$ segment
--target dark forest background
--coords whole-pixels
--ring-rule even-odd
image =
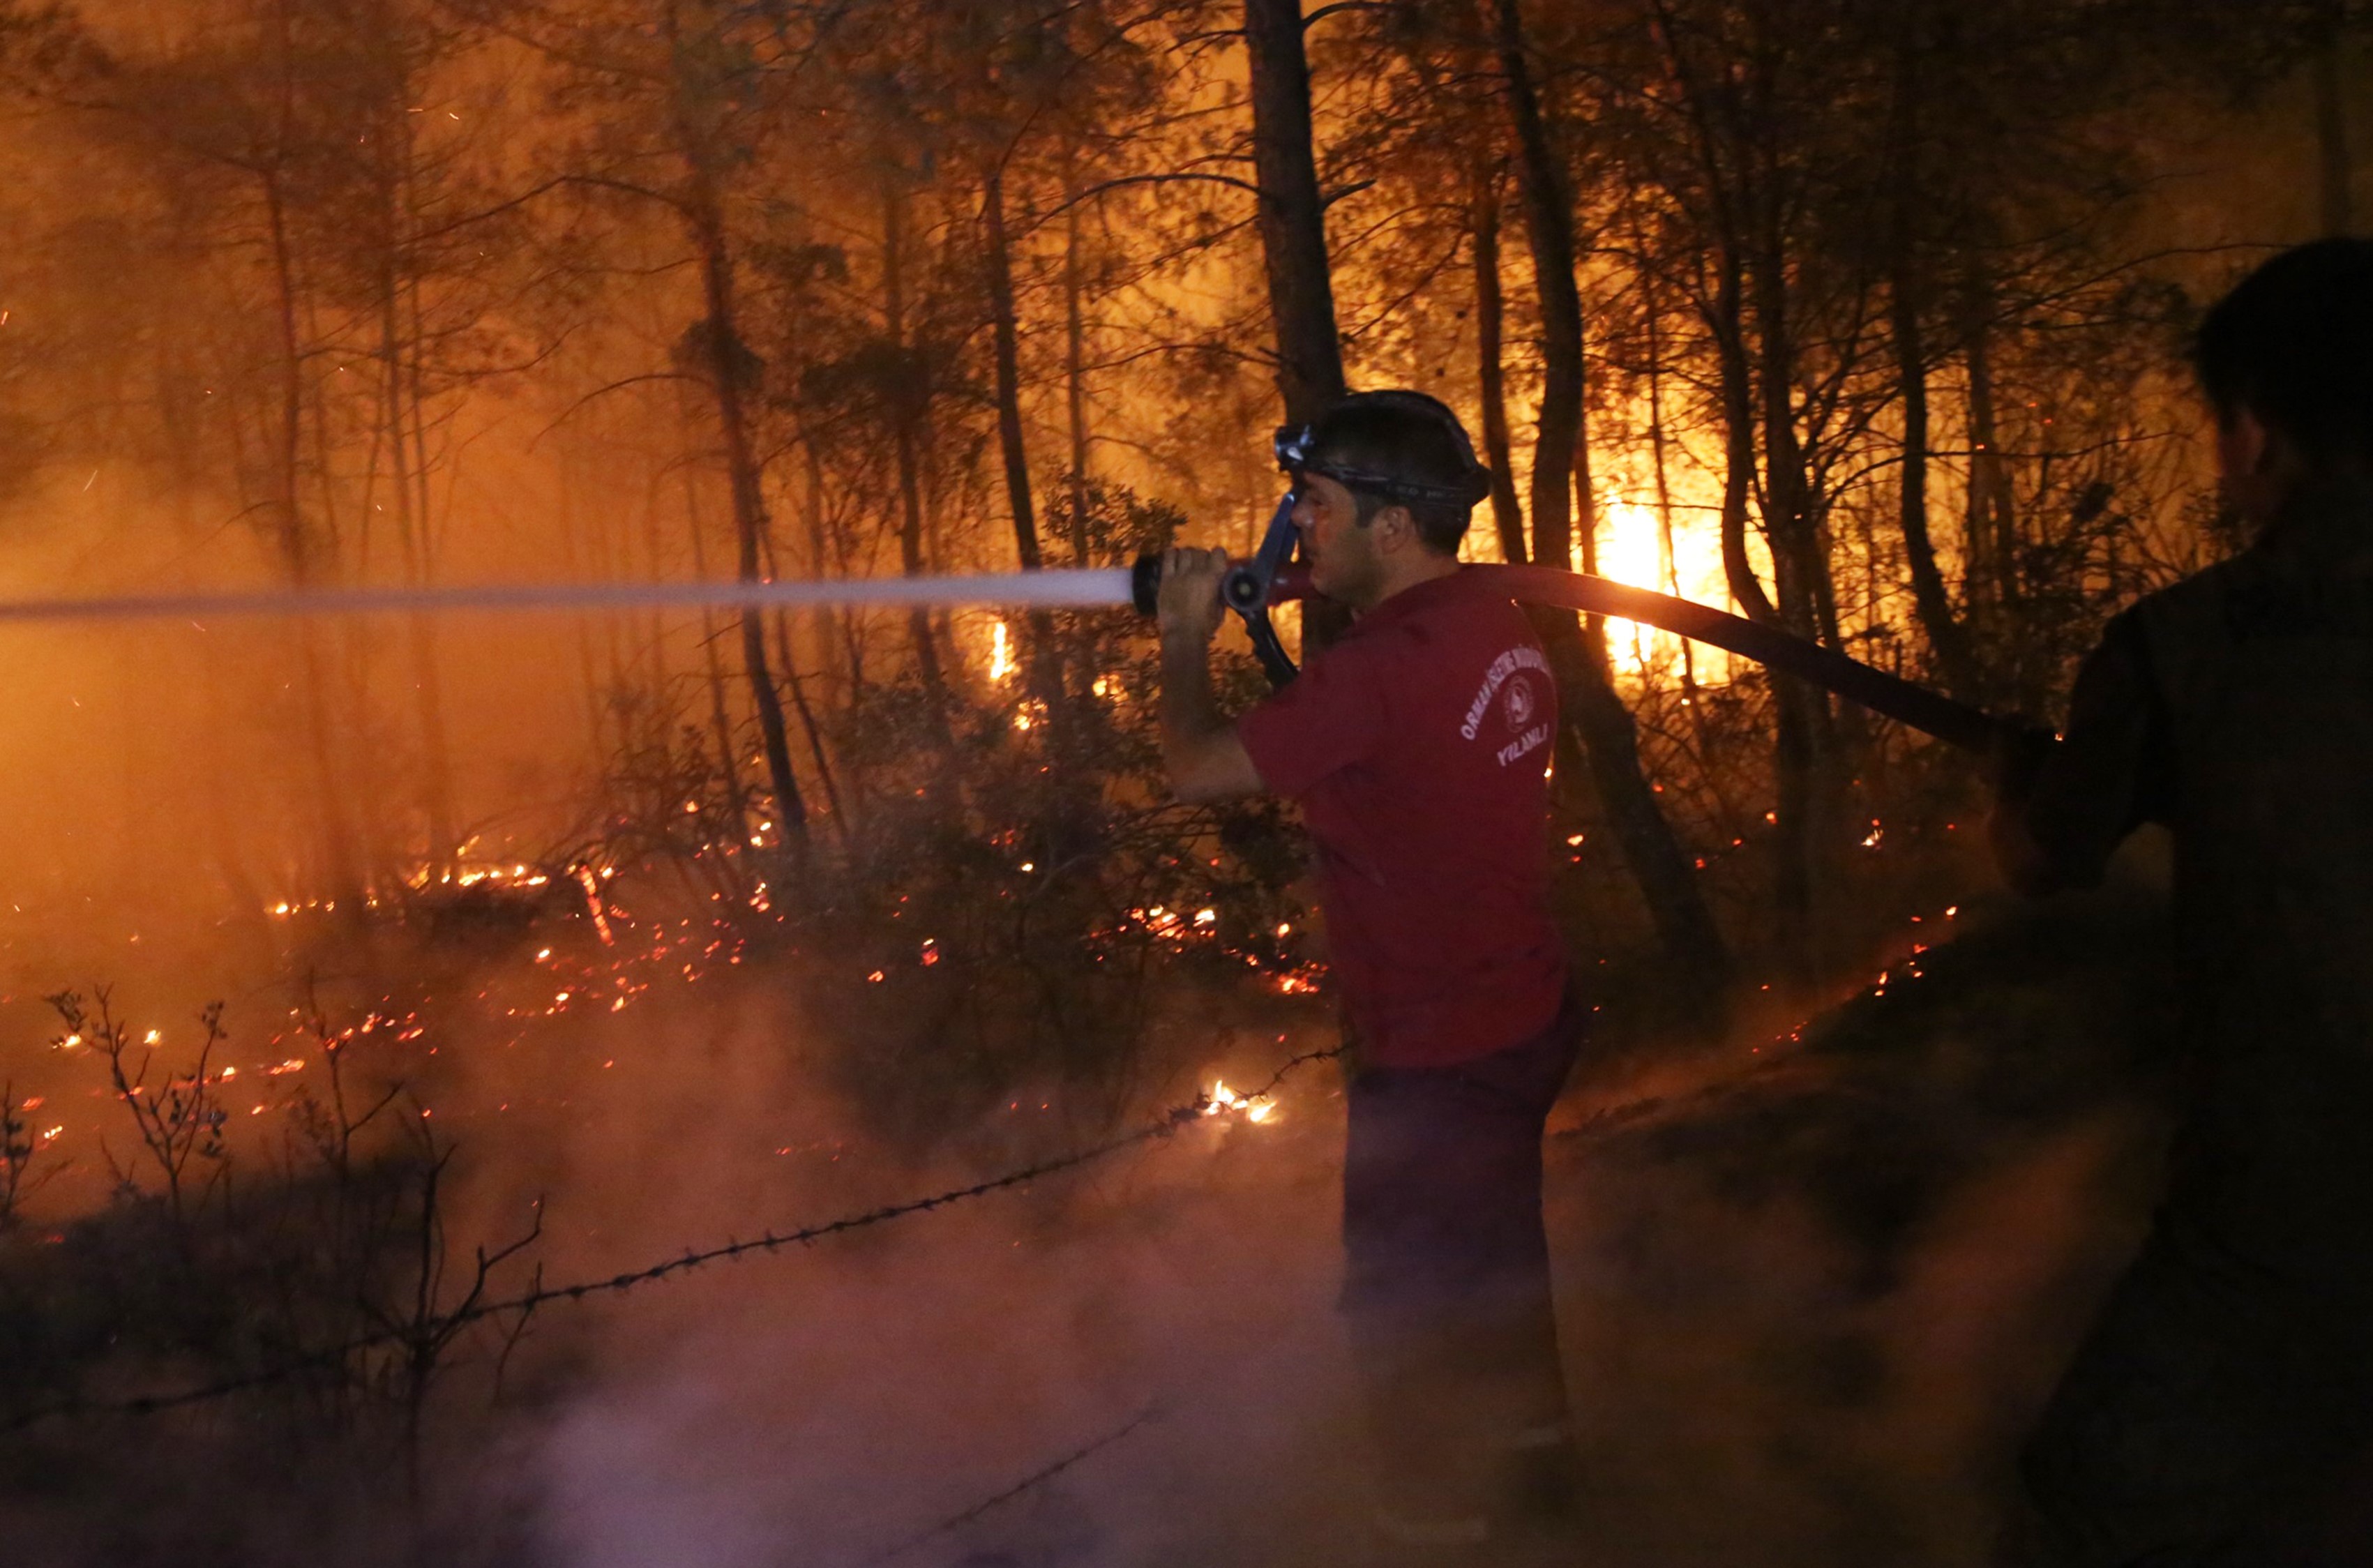
[[[1113,562],[1167,536],[1247,543],[1270,493],[1264,432],[1351,384],[1427,386],[1462,410],[1505,482],[1477,519],[1475,557],[1570,562],[1717,602],[1993,707],[2045,717],[2105,613],[2222,549],[2180,356],[2187,322],[2262,246],[2351,225],[2358,19],[2345,5],[1578,5],[1111,6],[321,4],[22,8],[9,18],[13,240],[0,348],[15,582],[25,591],[663,577],[870,575]],[[1104,813],[1152,806],[1132,734],[1148,695],[1127,625],[1020,614],[592,619],[521,637],[422,619],[140,642],[104,720],[41,712],[24,731],[89,757],[70,788],[96,821],[70,872],[38,855],[26,884],[153,883],[160,858],[189,858],[215,913],[252,923],[276,906],[359,905],[471,866],[564,868],[594,839],[701,858],[726,903],[907,857],[916,836],[1112,837]],[[1590,625],[1566,665],[1572,732],[1558,775],[1591,942],[1649,941],[1700,982],[1768,966],[1804,981],[1858,958],[1875,866],[1968,808],[1960,762],[1809,692],[1624,627]]]

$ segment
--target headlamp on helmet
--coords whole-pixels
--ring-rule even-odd
[[[1492,474],[1477,459],[1462,425],[1446,406],[1426,394],[1402,391],[1385,391],[1351,394],[1338,403],[1315,424],[1278,427],[1272,443],[1279,464],[1299,486],[1305,475],[1315,474],[1333,479],[1349,489],[1406,505],[1470,508],[1490,496]],[[1420,415],[1449,435],[1463,470],[1453,483],[1433,483],[1343,463],[1316,461],[1327,425],[1344,413],[1368,407],[1388,408]]]

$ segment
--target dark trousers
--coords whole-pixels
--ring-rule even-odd
[[[1544,1122],[1578,1050],[1582,1022],[1572,1001],[1541,1036],[1474,1061],[1440,1069],[1367,1068],[1350,1083],[1343,1224],[1347,1270],[1340,1301],[1377,1450],[1386,1526],[1420,1540],[1476,1543],[1497,1539],[1530,1515],[1554,1515],[1572,1483],[1572,1452],[1541,1215]]]
[[[2279,1270],[2235,1254],[2180,1197],[2169,1205],[2081,1347],[2021,1458],[2029,1515],[2015,1560],[2059,1568],[2192,1568],[2373,1564],[2373,1520],[2365,1509],[2366,1457],[2373,1442],[2373,1293],[2364,1283]]]

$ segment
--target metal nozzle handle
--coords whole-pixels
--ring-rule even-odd
[[[1131,569],[1131,603],[1140,615],[1151,617],[1156,614],[1158,592],[1163,568],[1163,556],[1159,552],[1148,552],[1138,558]]]
[[[1257,612],[1269,605],[1306,597],[1309,591],[1307,568],[1281,568],[1271,581],[1264,582],[1256,562],[1241,562],[1232,566],[1221,582],[1222,603],[1240,613]],[[1142,555],[1131,567],[1131,602],[1140,614],[1152,616],[1156,610],[1163,557],[1159,552]]]

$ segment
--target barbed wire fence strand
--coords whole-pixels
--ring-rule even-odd
[[[1128,1422],[1035,1470],[995,1494],[935,1525],[855,1563],[854,1568],[877,1568],[960,1529],[989,1513],[1054,1480],[1106,1448],[1112,1447],[1168,1413],[1161,1400],[1147,1404]],[[1557,1141],[1594,1144],[1616,1139],[1671,1116],[1703,1109],[1736,1092],[1736,1084],[1717,1084],[1678,1096],[1654,1094],[1598,1108],[1582,1121],[1549,1135]],[[1331,1049],[1289,1062],[1262,1088],[1245,1099],[1259,1100],[1302,1061],[1342,1054]]]
[[[1143,1406],[1130,1420],[1066,1455],[1045,1465],[999,1492],[936,1524],[871,1555],[859,1560],[855,1568],[879,1568],[959,1530],[998,1508],[1054,1480],[1100,1452],[1116,1445],[1165,1414],[1159,1401]]]
[[[1075,1170],[1149,1141],[1167,1139],[1182,1128],[1214,1115],[1233,1114],[1267,1099],[1287,1078],[1306,1065],[1341,1056],[1342,1047],[1302,1052],[1282,1062],[1261,1087],[1217,1102],[1208,1093],[1166,1109],[1136,1129],[1100,1142],[947,1191],[871,1209],[794,1230],[691,1249],[637,1270],[565,1285],[537,1287],[500,1300],[479,1302],[404,1328],[379,1330],[282,1359],[268,1366],[169,1393],[105,1399],[73,1398],[33,1407],[0,1420],[0,1433],[13,1433],[53,1420],[101,1415],[144,1416],[212,1401],[332,1367],[362,1352],[450,1334],[473,1323],[515,1313],[523,1317],[546,1305],[618,1293],[715,1262],[812,1244],[837,1235],[944,1208]]]

